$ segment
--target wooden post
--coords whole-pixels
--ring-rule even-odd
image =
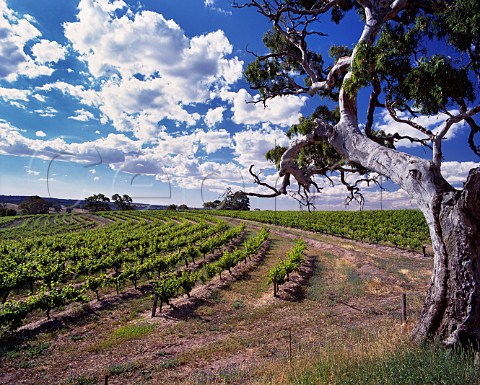
[[[289,328],[289,358],[290,368],[292,365],[292,330],[290,326]]]
[[[152,318],[155,317],[156,313],[157,304],[158,300],[158,294],[156,293],[154,293],[154,298],[153,303],[151,316]]]
[[[402,293],[402,324],[406,324],[407,320],[407,316],[406,301],[406,294],[404,293]]]
[[[422,247],[423,255],[423,257],[427,257],[426,252],[426,247],[424,244]]]

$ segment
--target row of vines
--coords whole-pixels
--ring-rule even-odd
[[[414,250],[421,250],[423,246],[430,243],[429,231],[423,214],[417,210],[385,210],[383,211],[318,211],[314,212],[294,211],[215,211],[220,215],[297,228],[315,232],[375,243],[386,243],[403,248],[408,248]]]
[[[99,300],[101,291],[106,288],[119,293],[142,282],[152,284],[157,293],[174,279],[183,283],[170,295],[178,296],[180,287],[185,288],[187,277],[191,285],[199,280],[206,281],[214,274],[230,269],[233,263],[239,263],[239,256],[251,251],[252,240],[246,240],[241,251],[213,253],[226,248],[232,242],[239,241],[244,235],[245,224],[229,228],[225,221],[212,216],[188,213],[138,212],[117,216],[111,213],[98,214],[111,223],[93,229],[87,228],[55,235],[36,236],[32,234],[16,239],[1,239],[0,244],[0,327],[3,332],[14,330],[21,326],[30,314],[42,311],[49,317],[51,311],[72,303],[89,301],[94,294]],[[211,254],[208,263],[195,263],[200,258],[206,259],[206,254]],[[198,272],[191,268],[203,266]],[[219,261],[211,260],[215,253]],[[231,261],[230,255],[236,256],[235,261]],[[51,221],[51,227],[55,228],[55,221]]]

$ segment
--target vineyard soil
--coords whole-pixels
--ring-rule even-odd
[[[190,298],[174,299],[175,310],[170,310],[167,305],[154,319],[150,318],[152,298],[132,288],[118,297],[114,294],[102,299],[104,306],[75,305],[63,313],[53,312],[56,322],[38,332],[34,330],[24,335],[25,340],[14,347],[2,350],[0,384],[103,384],[106,376],[108,384],[254,384],[276,383],[271,377],[272,367],[288,372],[290,357],[294,360],[308,352],[313,354],[335,339],[347,345],[383,333],[399,334],[408,333],[401,324],[401,293],[407,293],[409,324],[413,322],[421,308],[431,271],[432,260],[415,253],[385,246],[378,246],[300,231],[270,226],[269,247],[247,263],[241,263],[232,270],[232,275],[225,273],[194,289]],[[301,234],[307,245],[306,261],[285,285],[280,286],[279,298],[273,297],[272,288],[266,285],[266,274],[292,247]],[[248,222],[247,235],[255,234],[259,227]],[[228,219],[235,226],[240,220]],[[290,334],[292,341],[291,353],[289,347]]]

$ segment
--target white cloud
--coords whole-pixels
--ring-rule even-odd
[[[45,137],[46,135],[46,133],[40,130],[39,130],[35,132],[35,135],[38,137]]]
[[[249,124],[270,123],[282,126],[289,126],[297,123],[301,115],[300,111],[307,101],[307,97],[300,97],[289,95],[268,100],[266,108],[262,103],[253,103],[259,100],[259,95],[252,97],[245,89],[241,89],[237,92],[231,92],[224,90],[221,93],[221,98],[228,101],[233,104],[232,110],[234,113],[233,120],[238,124]]]
[[[35,63],[34,59],[28,58],[26,60],[19,64],[17,72],[10,75],[7,78],[8,81],[14,81],[20,76],[24,76],[28,78],[36,78],[42,76],[51,76],[56,69],[49,67],[45,65]]]
[[[55,63],[65,58],[66,50],[58,42],[42,39],[39,43],[35,44],[32,48],[32,53],[38,63],[44,64],[48,62],[52,62]]]
[[[7,102],[9,102],[13,100],[18,101],[28,101],[29,99],[30,91],[26,90],[17,89],[0,87],[0,98]]]
[[[206,114],[204,120],[208,127],[213,127],[217,124],[222,122],[223,120],[223,113],[226,109],[223,107],[218,107],[214,109],[209,109]]]
[[[92,89],[87,89],[82,85],[74,85],[59,81],[59,82],[45,84],[45,85],[36,88],[36,91],[43,91],[50,92],[54,90],[61,91],[63,94],[72,96],[72,97],[77,99],[83,104],[89,106],[97,107],[102,104],[102,100],[98,92]]]
[[[26,170],[27,174],[35,176],[37,176],[41,173],[39,171],[35,171],[30,169],[28,169]]]
[[[37,94],[35,94],[31,96],[40,102],[45,102],[46,100],[46,99],[43,95]]]
[[[216,2],[216,0],[204,0],[204,4],[206,8],[207,7],[215,11],[228,15],[232,15],[232,12],[215,6]]]
[[[259,130],[248,130],[236,133],[233,138],[234,142],[234,151],[236,156],[235,160],[245,167],[249,167],[252,163],[257,167],[272,167],[271,163],[265,159],[265,154],[275,146],[275,143],[280,146],[288,146],[288,139],[282,130],[266,127]]]
[[[32,57],[25,53],[26,44],[32,40],[41,37],[41,32],[32,24],[36,22],[34,18],[28,15],[20,16],[9,8],[3,0],[0,4],[0,56],[2,60],[0,64],[0,78],[4,78],[8,81],[13,82],[20,76],[24,76],[28,78],[36,78],[40,76],[50,76],[55,70],[43,64],[47,61],[55,62],[59,55],[58,49],[51,45],[47,46],[44,40],[40,43],[33,46],[33,53],[39,61],[35,61]],[[54,60],[46,60],[49,53]]]
[[[441,169],[442,174],[447,181],[455,187],[462,188],[463,184],[466,180],[468,176],[470,170],[474,168],[480,167],[480,163],[472,162],[457,162],[454,161],[450,162],[443,162]]]
[[[17,72],[22,64],[26,61],[28,57],[24,52],[24,47],[27,42],[41,35],[39,31],[26,18],[20,19],[7,5],[5,0],[0,1],[0,56],[2,59],[0,62],[0,77],[11,79],[16,77]]]
[[[387,111],[383,111],[380,115],[380,121],[375,125],[375,129],[382,130],[388,134],[393,134],[398,132],[401,135],[421,139],[425,139],[427,136],[409,125],[408,124],[396,122]],[[413,121],[426,129],[436,133],[440,131],[448,116],[441,113],[435,116],[423,116],[413,119]],[[460,131],[464,128],[464,123],[460,122],[452,125],[448,134],[445,138],[445,140],[450,140],[457,136]],[[405,139],[398,142],[396,146],[410,148],[419,146],[419,143],[413,143]],[[402,119],[407,119],[407,113],[399,113],[398,117]],[[458,111],[453,110],[449,112],[453,114],[458,114]]]
[[[231,141],[230,134],[224,129],[212,131],[207,131],[197,130],[195,134],[195,138],[203,145],[206,153],[211,154],[217,151],[222,148],[227,148],[231,146]]]
[[[71,119],[84,122],[95,119],[95,116],[90,112],[84,109],[79,109],[81,110],[76,110],[75,113],[76,115],[68,117],[68,119]]]
[[[76,22],[65,24],[65,35],[71,42],[73,47],[87,64],[90,72],[96,78],[107,78],[102,84],[99,95],[101,98],[102,124],[110,120],[117,130],[134,132],[136,137],[145,141],[153,141],[160,131],[158,125],[163,119],[173,120],[179,124],[194,125],[202,117],[197,113],[190,113],[188,106],[206,102],[217,95],[219,90],[241,79],[243,64],[237,57],[229,58],[233,49],[224,32],[220,30],[189,38],[175,21],[165,19],[163,15],[145,10],[135,13],[122,1],[111,3],[104,1],[82,0],[79,5],[79,11]],[[207,119],[210,124],[219,118],[217,110],[217,116],[210,115]]]
[[[55,117],[58,112],[59,111],[52,107],[48,107],[44,109],[38,109],[34,111],[42,117]]]

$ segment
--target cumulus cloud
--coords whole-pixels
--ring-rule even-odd
[[[25,43],[41,35],[37,28],[32,25],[26,18],[19,18],[7,5],[5,0],[0,0],[0,56],[2,59],[0,62],[0,77],[11,79],[16,77],[21,64],[26,62],[28,58],[24,51]]]
[[[46,135],[46,133],[40,130],[39,130],[35,132],[35,135],[38,137],[45,137]]]
[[[59,111],[52,107],[48,107],[44,109],[38,109],[34,111],[42,117],[55,117],[58,112]]]
[[[226,109],[223,107],[218,107],[214,109],[209,109],[206,114],[204,120],[208,127],[213,127],[217,124],[222,122],[223,120],[223,113]]]
[[[229,133],[224,129],[214,131],[212,130],[209,131],[197,130],[194,135],[195,137],[200,143],[204,148],[204,149],[207,154],[211,154],[223,148],[229,148],[231,144],[231,138]]]
[[[35,58],[36,62],[43,64],[50,62],[56,63],[60,60],[64,59],[66,51],[60,44],[54,41],[50,41],[43,39],[32,47],[32,53]]]
[[[102,101],[101,97],[98,92],[93,89],[87,89],[82,85],[74,85],[64,82],[59,81],[54,83],[48,83],[35,89],[38,92],[51,92],[56,90],[79,100],[83,104],[88,106],[97,107],[101,105]]]
[[[35,19],[28,15],[21,16],[14,12],[9,8],[4,0],[0,0],[0,55],[2,58],[0,65],[0,76],[11,82],[15,81],[20,75],[29,78],[36,78],[40,76],[50,76],[55,70],[44,63],[48,62],[53,63],[64,57],[64,53],[58,43],[43,40],[32,47],[32,56],[26,53],[26,44],[35,39],[41,37],[41,33],[34,25]]]
[[[16,101],[25,101],[25,102],[29,100],[30,91],[28,90],[24,90],[12,88],[8,88],[0,87],[0,98],[7,102]]]
[[[253,130],[251,129],[239,132],[233,135],[235,160],[243,166],[248,168],[251,164],[255,164],[258,167],[272,167],[271,163],[265,159],[265,154],[275,146],[275,142],[279,146],[288,146],[288,139],[283,131],[279,129],[274,129],[267,127],[265,127],[259,130]]]
[[[136,156],[141,149],[141,145],[138,141],[134,141],[122,134],[110,134],[105,138],[100,138],[94,141],[68,143],[64,138],[59,137],[48,140],[32,139],[23,136],[20,130],[4,120],[0,120],[0,154],[35,157],[46,160],[50,160],[67,161],[77,163],[102,164],[120,163],[125,161],[127,156]]]
[[[443,162],[441,168],[442,174],[447,181],[455,187],[459,188],[463,187],[463,184],[466,180],[468,176],[470,170],[474,168],[480,167],[480,163],[472,162],[457,162],[453,161],[451,162]]]
[[[102,100],[101,109],[105,122],[109,119],[118,130],[134,132],[137,138],[144,140],[150,140],[158,134],[158,123],[165,118],[191,127],[202,117],[198,114],[189,112],[187,106],[206,102],[216,95],[217,91],[241,79],[243,64],[237,57],[230,57],[233,49],[223,31],[220,30],[189,38],[175,21],[166,19],[162,14],[144,10],[136,13],[129,9],[123,1],[117,1],[110,3],[103,1],[81,0],[76,22],[65,23],[65,36],[71,41],[73,49],[77,51],[86,63],[91,74],[96,78],[106,78],[99,93]],[[209,124],[218,119],[218,110],[216,115],[210,114],[207,119]]]
[[[29,168],[26,169],[27,174],[35,176],[37,176],[41,173],[39,171],[35,171]]]
[[[297,123],[301,115],[300,111],[307,101],[307,97],[299,97],[291,95],[276,98],[269,100],[266,107],[261,103],[253,103],[259,100],[259,95],[252,96],[243,88],[236,92],[231,92],[224,89],[221,94],[222,99],[228,101],[233,105],[232,110],[234,114],[233,121],[239,124],[245,124],[252,125],[266,122],[282,126],[289,126]]]

